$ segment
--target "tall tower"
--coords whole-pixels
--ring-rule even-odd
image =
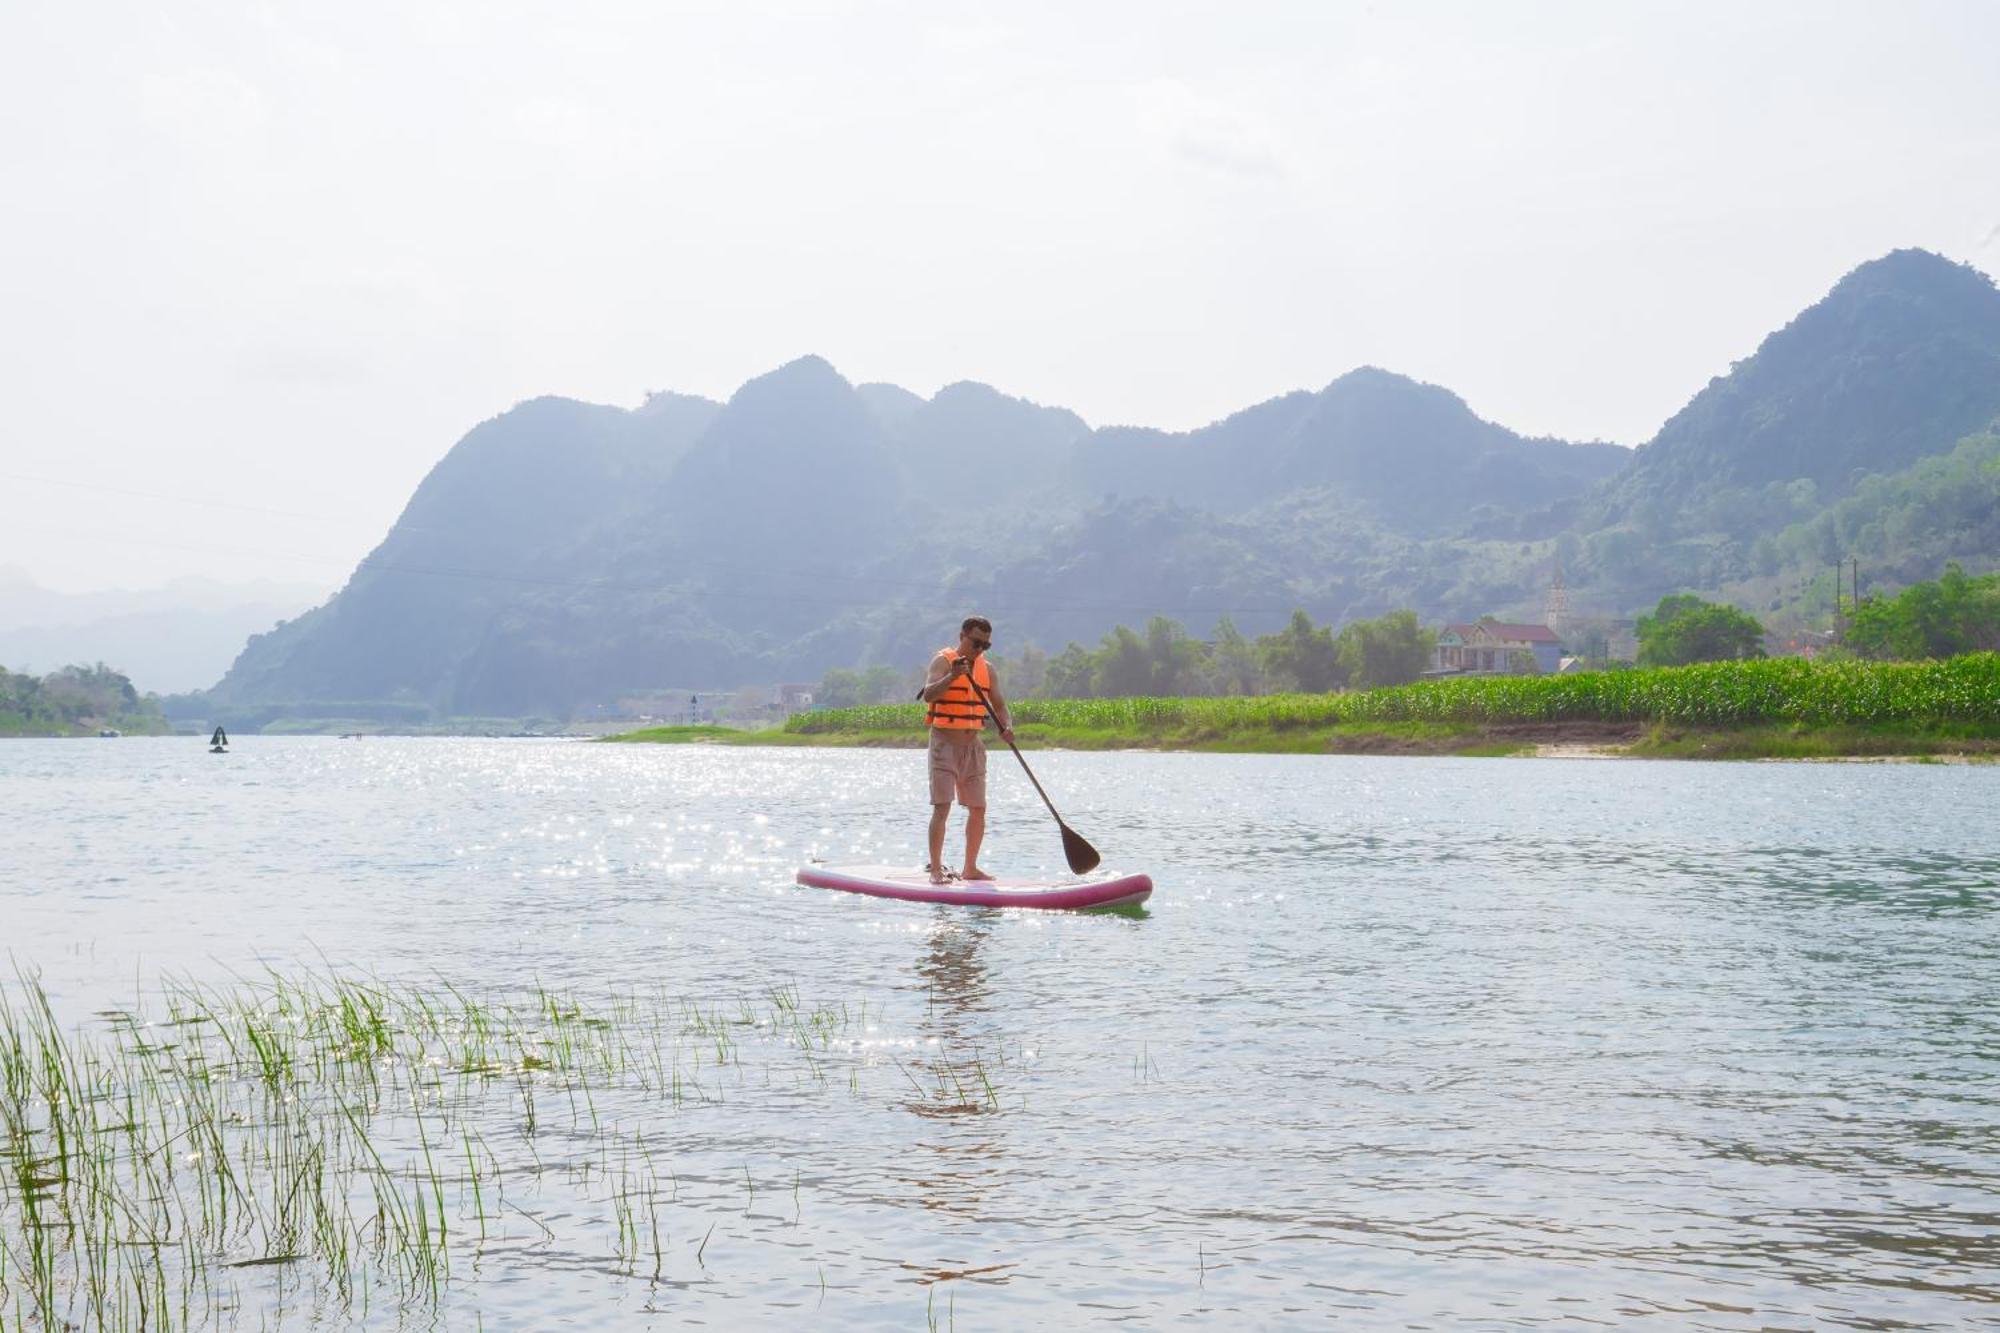
[[[1544,607],[1544,623],[1561,639],[1567,639],[1570,617],[1570,604],[1558,556],[1554,564],[1551,583],[1547,592]]]

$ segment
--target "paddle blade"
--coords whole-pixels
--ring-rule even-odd
[[[1088,873],[1099,865],[1101,857],[1092,845],[1065,824],[1059,824],[1066,858],[1072,872],[1078,874]]]

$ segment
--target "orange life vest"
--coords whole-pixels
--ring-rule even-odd
[[[925,719],[931,727],[947,730],[980,730],[984,725],[986,713],[970,682],[976,680],[980,688],[991,694],[992,678],[985,659],[982,655],[974,659],[970,680],[963,675],[952,678],[950,686],[929,705]],[[957,648],[939,649],[937,656],[948,662],[958,656]]]

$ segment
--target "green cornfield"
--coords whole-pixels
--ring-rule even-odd
[[[1819,726],[1895,723],[2000,723],[2000,654],[1978,653],[1936,661],[1888,663],[1781,658],[1711,663],[1682,667],[1540,676],[1479,677],[1432,681],[1362,692],[1239,697],[1075,699],[1025,699],[1012,704],[1017,726],[1147,733],[1193,729],[1226,732],[1255,728],[1290,729],[1361,723],[1515,723],[1569,721],[1648,722],[1698,726],[1792,723]],[[810,735],[921,729],[922,705],[896,704],[802,713],[786,722],[786,732]]]

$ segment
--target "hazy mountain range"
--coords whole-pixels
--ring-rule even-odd
[[[748,382],[726,404],[664,393],[631,410],[544,397],[474,428],[432,469],[387,537],[328,603],[250,642],[213,694],[219,708],[340,715],[371,703],[436,714],[560,715],[654,685],[814,679],[828,667],[917,662],[973,607],[995,617],[1001,654],[1032,641],[1049,650],[1163,613],[1204,634],[1225,614],[1248,633],[1274,627],[1296,606],[1330,622],[1407,606],[1429,620],[1539,616],[1543,593],[1559,561],[1578,612],[1626,616],[1671,590],[1730,591],[1763,612],[1810,609],[1814,576],[1836,556],[1866,552],[1884,576],[1952,557],[1983,568],[2000,547],[1985,451],[2000,455],[2000,294],[1982,273],[1921,251],[1899,251],[1861,267],[1694,397],[1642,448],[1525,438],[1477,416],[1451,392],[1372,367],[1254,406],[1192,433],[1088,425],[1073,413],[961,382],[926,399],[891,385],[853,384],[812,356]]]
[[[264,581],[230,583],[198,578],[179,579],[151,589],[64,593],[43,587],[17,566],[0,567],[0,665],[24,673],[43,674],[66,665],[105,662],[128,674],[141,689],[164,693],[204,689],[213,684],[241,651],[247,638],[326,599],[324,586]]]

